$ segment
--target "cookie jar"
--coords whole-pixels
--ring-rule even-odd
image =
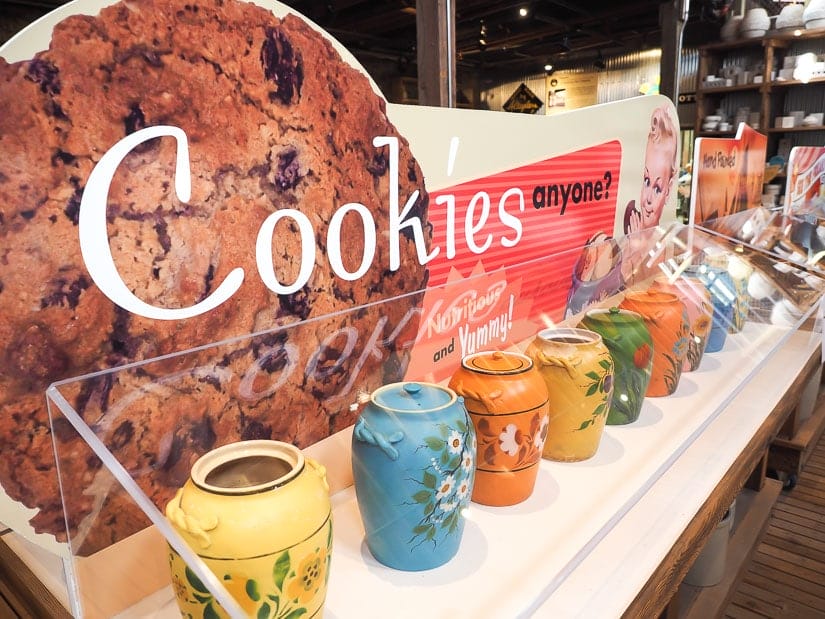
[[[612,398],[614,365],[608,350],[599,334],[585,329],[573,328],[549,328],[539,332],[526,351],[545,381],[550,399],[547,437],[543,449],[543,457],[559,461],[580,461],[592,457],[598,449]]]
[[[731,320],[728,326],[728,333],[738,333],[743,329],[750,307],[750,297],[748,291],[748,282],[752,269],[747,263],[735,255],[722,252],[706,256],[706,266],[717,272],[725,273],[726,280],[730,280],[734,294],[734,306]]]
[[[620,425],[632,423],[638,419],[650,379],[653,361],[653,343],[642,316],[635,312],[612,307],[608,309],[594,309],[586,313],[579,326],[600,334],[614,362],[613,395],[606,422],[609,425]]]
[[[332,551],[332,513],[324,467],[307,457],[295,446],[280,441],[253,440],[227,444],[204,454],[193,464],[190,477],[166,507],[166,516],[183,539],[213,572],[248,616],[269,616],[276,611],[292,616],[320,614],[325,598]],[[177,552],[169,548],[172,579],[179,606],[184,616],[228,616]]]
[[[470,501],[474,483],[476,443],[474,430],[462,400],[452,389],[434,384],[414,382],[400,382],[386,385],[375,390],[359,415],[354,427],[352,441],[352,468],[357,501],[365,530],[367,546],[376,560],[385,565],[399,570],[418,571],[437,567],[445,563],[457,553],[464,528],[464,511]]]
[[[669,278],[665,276],[654,279],[651,288],[674,294],[684,303],[687,312],[689,327],[688,346],[683,367],[683,372],[690,372],[698,369],[705,350],[712,325],[713,309],[710,293],[704,285],[695,279],[683,277]]]
[[[694,278],[703,283],[710,293],[713,307],[713,314],[711,330],[709,334],[705,352],[712,353],[722,350],[725,344],[735,310],[736,298],[736,291],[734,283],[729,274],[723,269],[704,264],[696,266],[689,266],[683,273],[684,277]]]
[[[472,501],[486,505],[499,506],[518,504],[528,498],[534,489],[548,426],[548,393],[543,379],[528,356],[514,352],[493,351],[477,353],[463,357],[461,367],[452,375],[449,385],[463,399],[475,430],[477,442],[476,469]]]
[[[660,397],[670,395],[676,391],[682,372],[688,346],[689,325],[686,308],[676,295],[652,289],[641,291],[629,291],[619,305],[620,308],[636,312],[642,316],[649,331],[653,344],[653,365],[651,379],[646,392],[647,397]]]

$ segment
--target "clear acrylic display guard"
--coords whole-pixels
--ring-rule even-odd
[[[634,235],[620,241],[624,255],[642,259],[638,281],[597,304],[606,307],[616,305],[626,290],[646,287],[654,274],[674,274],[715,254],[743,257],[748,272],[762,275],[764,296],[753,301],[743,331],[728,335],[723,351],[706,354],[698,370],[683,375],[676,393],[664,398],[646,398],[639,421],[626,426],[608,426],[596,456],[579,464],[542,461],[535,491],[526,502],[502,509],[471,504],[459,553],[445,565],[427,572],[405,573],[386,568],[372,558],[367,548],[350,475],[350,427],[304,449],[328,468],[333,503],[334,537],[325,617],[377,616],[420,617],[526,616],[547,601],[557,587],[707,427],[775,351],[798,331],[810,331],[809,346],[819,346],[817,311],[825,286],[821,277],[752,248],[704,230],[676,225]],[[300,329],[329,334],[343,315],[333,315],[53,384],[46,392],[72,559],[67,576],[73,615],[80,617],[179,616],[167,566],[167,543],[176,549],[216,600],[234,617],[246,616],[220,582],[171,527],[162,512],[171,494],[156,490],[169,484],[168,474],[141,454],[125,453],[116,420],[149,400],[165,421],[161,432],[150,424],[141,432],[144,450],[171,450],[171,433],[204,420],[214,433],[210,448],[228,442],[214,416],[239,414],[226,402],[218,411],[210,400],[215,390],[192,389],[192,383],[214,381],[238,389],[250,375],[226,364],[233,352],[284,340],[279,336],[300,337]],[[395,304],[409,306],[410,296],[385,300],[369,310],[389,313]],[[83,547],[88,538],[108,538],[111,544],[90,554]],[[473,281],[466,279],[443,287],[444,297],[464,291]],[[499,349],[525,350],[528,340],[499,342]],[[112,504],[128,535],[111,531]],[[340,402],[341,409],[357,407],[357,388]],[[560,258],[551,255],[526,270],[541,278],[540,263]],[[96,411],[90,393],[100,393],[102,385],[106,394]],[[71,406],[82,398],[86,404],[82,416]],[[575,326],[580,314],[557,324]],[[426,376],[406,376],[408,380],[427,380]],[[366,311],[361,306],[346,313]]]

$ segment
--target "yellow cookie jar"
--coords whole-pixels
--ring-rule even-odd
[[[321,617],[331,558],[332,532],[331,508],[324,468],[302,454],[298,447],[278,441],[254,440],[228,444],[207,453],[195,462],[189,479],[166,506],[166,516],[183,539],[211,570],[244,611],[251,617],[290,616]],[[170,548],[172,579],[179,606],[185,616],[224,617],[228,615],[180,555]]]
[[[532,359],[545,381],[549,396],[549,421],[547,435],[543,450],[543,456],[548,459],[562,461],[578,461],[588,459],[596,453],[602,436],[613,393],[614,364],[611,356],[600,335],[590,330],[575,328],[552,328],[541,331],[528,347],[526,352]]]

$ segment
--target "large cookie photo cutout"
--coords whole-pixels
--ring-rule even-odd
[[[426,253],[430,236],[423,174],[408,145],[386,116],[385,102],[365,73],[313,26],[281,5],[261,6],[239,1],[132,0],[113,4],[82,2],[65,6],[32,29],[51,36],[41,50],[19,59],[20,50],[31,51],[32,36],[16,36],[0,52],[0,88],[0,449],[0,485],[13,501],[35,511],[30,522],[35,531],[66,539],[44,390],[53,382],[250,334],[263,335],[151,364],[151,370],[109,373],[71,391],[70,404],[129,471],[141,471],[141,487],[160,507],[171,497],[197,456],[218,444],[244,438],[273,438],[305,447],[353,423],[355,392],[403,379],[428,273],[418,257]],[[122,511],[129,501],[89,496],[102,465],[95,459],[71,457],[75,432],[58,432],[62,476],[78,486],[66,496],[75,552],[91,553],[134,532],[138,521]],[[250,367],[270,376],[287,368],[301,367],[273,390],[249,385]],[[111,178],[99,173],[99,162],[131,136],[138,136],[116,161]],[[189,195],[181,195],[176,167],[183,152],[188,163]],[[158,319],[130,311],[129,297],[160,311]],[[191,310],[217,300],[215,308],[201,314]]]

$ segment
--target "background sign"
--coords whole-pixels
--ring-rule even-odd
[[[512,112],[532,114],[536,113],[542,106],[542,100],[522,82],[504,104],[503,109],[508,112]]]
[[[693,207],[691,211],[691,222],[700,225],[760,206],[767,146],[767,136],[756,131],[744,123],[740,123],[736,138],[697,138],[694,151],[692,185]]]
[[[787,166],[788,174],[785,192],[785,213],[789,215],[794,214],[813,214],[820,219],[825,218],[825,172],[825,147],[795,147],[791,151]]]

